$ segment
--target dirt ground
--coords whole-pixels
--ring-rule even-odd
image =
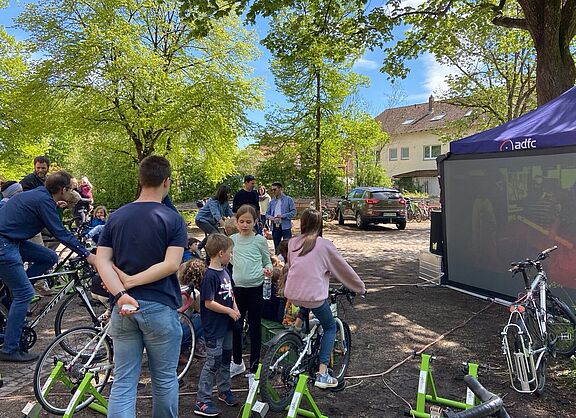
[[[429,223],[420,224],[410,223],[405,231],[398,231],[395,227],[377,226],[361,231],[351,224],[342,226],[331,223],[326,226],[324,237],[331,239],[367,284],[369,293],[365,299],[357,298],[353,307],[348,307],[342,315],[352,328],[352,357],[348,372],[347,387],[337,394],[311,388],[312,393],[322,412],[329,417],[401,417],[410,406],[415,407],[420,363],[419,358],[411,359],[389,373],[384,372],[445,334],[424,352],[434,355],[433,372],[439,396],[464,401],[463,362],[472,361],[480,364],[480,381],[490,390],[503,396],[506,407],[512,417],[576,417],[576,383],[573,375],[568,375],[569,360],[558,359],[549,367],[545,396],[519,395],[511,389],[504,360],[500,351],[499,332],[507,320],[507,308],[442,287],[428,285],[418,278],[418,259],[420,251],[428,249]],[[0,417],[18,417],[25,404],[34,398],[31,383],[7,396],[1,397]],[[196,362],[187,377],[180,396],[180,416],[192,416],[197,380],[201,364]],[[138,391],[138,417],[151,417],[150,386]],[[35,349],[40,352],[49,342],[53,315],[46,320],[47,328],[41,334]],[[235,377],[232,385],[241,399],[246,397],[247,378]],[[0,362],[0,370],[8,382],[19,366]],[[224,406],[223,417],[239,417],[240,408],[228,408]],[[77,417],[100,416],[93,411],[82,411]],[[280,417],[282,414],[268,414],[269,417]],[[468,320],[466,325],[456,328]]]

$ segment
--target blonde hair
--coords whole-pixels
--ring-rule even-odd
[[[220,251],[226,251],[233,247],[234,243],[231,238],[223,234],[219,233],[213,233],[208,236],[207,241],[205,246],[205,250],[208,256],[212,258],[216,257]]]
[[[184,285],[188,285],[193,284],[195,288],[199,289],[201,282],[206,270],[206,267],[204,262],[200,260],[190,260],[181,265],[179,269],[177,274],[180,284]]]

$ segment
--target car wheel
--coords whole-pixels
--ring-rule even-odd
[[[364,220],[362,218],[361,214],[358,212],[356,215],[356,223],[357,227],[361,229],[365,228],[366,224]]]
[[[338,213],[338,224],[340,225],[344,225],[344,218],[341,210],[339,210]]]
[[[397,229],[400,230],[404,230],[406,227],[406,221],[402,221],[397,223],[396,222]]]

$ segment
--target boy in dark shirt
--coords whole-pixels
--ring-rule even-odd
[[[207,353],[207,358],[200,375],[196,402],[194,408],[194,413],[203,416],[218,416],[221,412],[212,402],[211,398],[213,382],[215,377],[219,395],[218,399],[229,406],[235,406],[239,403],[231,391],[230,380],[230,366],[232,351],[232,336],[233,322],[240,318],[240,314],[234,299],[232,281],[227,271],[224,267],[230,260],[232,252],[233,243],[231,239],[223,234],[215,233],[208,236],[205,249],[210,259],[210,264],[200,286],[201,304],[201,316]]]

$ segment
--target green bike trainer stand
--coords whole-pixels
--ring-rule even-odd
[[[301,374],[298,379],[294,394],[290,404],[287,408],[287,418],[295,418],[299,416],[314,418],[329,418],[321,413],[308,388],[307,383],[309,378],[306,374]],[[264,418],[269,409],[268,404],[256,400],[256,396],[259,389],[260,381],[260,377],[262,365],[259,364],[252,386],[250,387],[246,402],[243,407],[241,418],[250,418],[255,411],[257,417]],[[312,409],[312,411],[300,408],[301,401],[305,398]]]
[[[463,410],[471,408],[475,405],[476,401],[474,393],[467,387],[466,399],[465,402],[461,402],[445,398],[438,396],[430,365],[432,357],[426,354],[422,354],[416,406],[415,410],[408,411],[414,417],[429,418],[440,417],[436,411],[437,407],[431,406],[430,410],[432,414],[425,412],[426,400],[433,404],[462,409]],[[477,378],[478,364],[468,362],[468,374]],[[430,393],[427,392],[429,388]]]
[[[93,395],[95,400],[87,406],[95,411],[105,415],[107,414],[107,401],[96,389],[91,382],[94,376],[92,372],[87,372],[82,380],[74,392],[71,400],[63,416],[65,418],[70,418],[74,416],[74,411],[80,402],[87,396]],[[54,381],[60,381],[66,386],[72,390],[75,386],[71,380],[67,377],[63,369],[63,363],[59,360],[51,373],[49,378],[42,389],[43,394],[47,394],[52,389]],[[25,418],[38,418],[43,409],[40,404],[36,402],[29,402],[22,411]]]

